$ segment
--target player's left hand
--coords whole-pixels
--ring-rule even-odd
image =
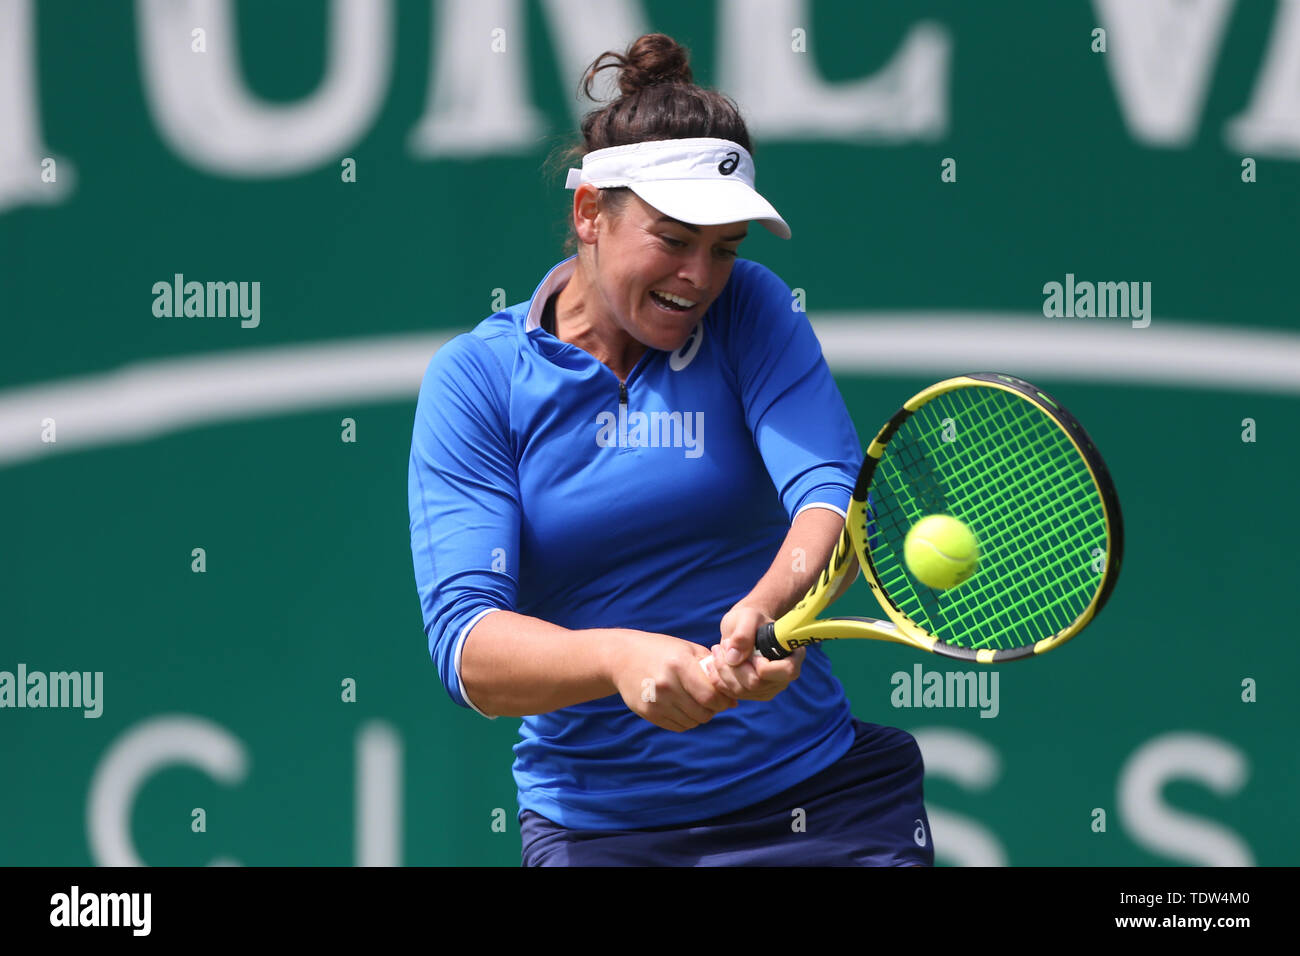
[[[780,661],[769,661],[754,649],[758,629],[773,619],[757,608],[740,604],[732,608],[722,619],[720,626],[722,641],[712,647],[712,658],[701,658],[705,671],[715,683],[738,700],[770,701],[798,677],[807,649],[800,647],[789,657]]]

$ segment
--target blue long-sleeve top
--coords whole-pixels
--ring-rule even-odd
[[[668,634],[709,647],[719,641],[719,620],[768,571],[797,513],[814,506],[845,513],[862,453],[856,431],[804,313],[795,310],[789,285],[760,263],[737,258],[728,282],[685,345],[674,354],[649,348],[621,386],[613,371],[585,351],[548,333],[539,323],[548,300],[565,286],[576,267],[576,256],[554,265],[529,299],[495,314],[441,347],[428,366],[418,398],[409,469],[410,534],[416,580],[431,660],[454,703],[478,710],[460,681],[460,657],[468,633],[484,615],[503,608],[569,628],[629,628]],[[853,738],[848,702],[823,650],[811,647],[798,678],[770,702],[744,701],[683,734],[661,729],[631,712],[618,694],[522,719],[513,768],[520,804],[568,827],[591,829],[643,828],[706,819],[771,797],[825,768],[846,752]]]

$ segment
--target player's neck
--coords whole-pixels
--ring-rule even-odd
[[[646,350],[646,346],[626,333],[611,318],[594,315],[594,310],[588,307],[588,297],[583,295],[579,277],[576,272],[558,295],[555,305],[555,336],[586,351],[613,371],[620,381],[624,381]]]

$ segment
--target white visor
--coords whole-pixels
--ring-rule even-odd
[[[780,238],[789,239],[792,231],[773,206],[754,189],[754,165],[750,153],[734,141],[714,138],[687,138],[643,142],[592,151],[584,156],[582,169],[569,169],[566,188],[571,190],[586,182],[600,188],[629,187],[643,200],[667,216],[695,225],[715,225],[756,220]]]

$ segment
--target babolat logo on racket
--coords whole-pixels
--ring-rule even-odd
[[[738,165],[740,157],[737,152],[733,151],[726,154],[727,158],[720,162],[718,168],[719,173],[724,176],[730,175],[734,172]]]
[[[813,637],[807,638],[801,638],[791,637],[786,642],[792,650],[801,646],[809,646],[821,642],[826,639]]]

